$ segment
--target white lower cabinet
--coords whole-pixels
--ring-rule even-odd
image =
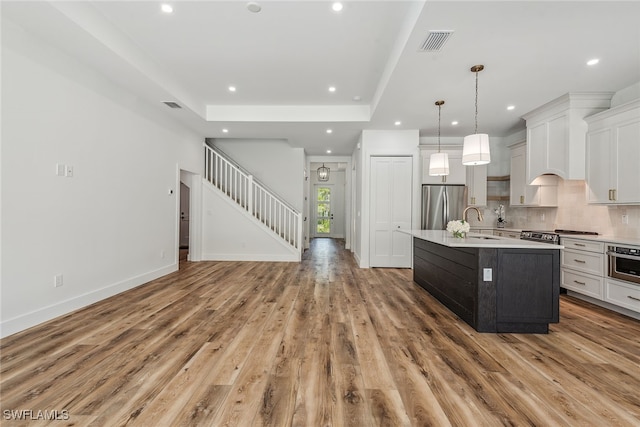
[[[605,281],[605,288],[604,301],[640,313],[640,286],[635,285],[613,279],[607,278]]]
[[[604,293],[603,289],[604,283],[605,259],[605,244],[602,242],[597,242],[568,238],[562,238],[561,243],[566,248],[561,251],[561,287],[603,301]]]
[[[566,248],[561,253],[561,287],[574,292],[592,298],[591,302],[602,301],[601,305],[612,310],[618,311],[636,317],[628,311],[618,309],[618,307],[640,314],[640,286],[608,277],[607,272],[607,257],[604,249],[617,243],[604,242],[571,238],[562,238],[561,243]]]
[[[494,236],[506,237],[509,238],[520,239],[520,233],[516,231],[496,230],[494,230],[493,233]]]
[[[561,273],[561,287],[601,300],[603,299],[603,277],[599,277],[594,275],[581,273],[566,268],[562,268]]]

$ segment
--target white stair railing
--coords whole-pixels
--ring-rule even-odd
[[[226,158],[220,151],[205,144],[205,178],[213,185],[225,194],[250,214],[261,222],[279,236],[300,253],[302,253],[302,215],[284,202],[284,201],[263,185],[255,181],[252,176]]]

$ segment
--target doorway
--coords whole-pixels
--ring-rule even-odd
[[[183,250],[185,249],[189,249],[189,229],[190,207],[190,190],[188,186],[184,183],[180,181],[180,216],[179,239],[179,249]]]
[[[312,224],[311,237],[325,237],[343,239],[345,238],[345,219],[344,196],[344,186],[337,184],[314,184],[313,188],[312,197],[313,202],[312,209]]]

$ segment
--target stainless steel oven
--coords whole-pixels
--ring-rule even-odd
[[[609,246],[607,251],[608,259],[608,276],[620,280],[640,284],[640,248],[634,248],[619,246]]]

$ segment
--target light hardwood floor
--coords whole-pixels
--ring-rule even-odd
[[[156,426],[377,426],[497,426],[640,426],[640,322],[565,296],[561,298],[561,320],[548,335],[478,334],[411,281],[411,269],[359,269],[340,241],[316,238],[300,263],[220,262],[182,263],[180,271],[94,305],[1,340],[1,425]],[[43,421],[21,422],[6,419],[10,410],[67,411],[69,420],[52,423]]]

